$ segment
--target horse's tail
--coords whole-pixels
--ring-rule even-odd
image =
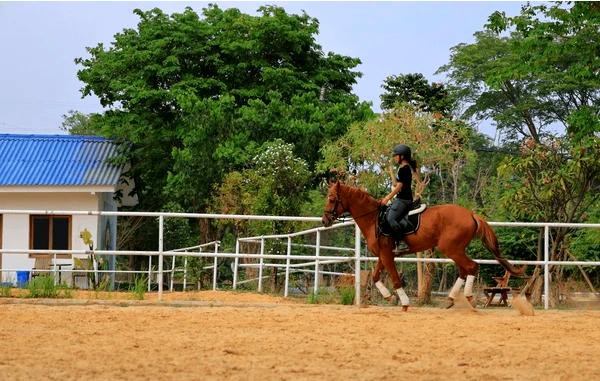
[[[522,266],[518,268],[514,267],[510,262],[501,256],[497,238],[494,232],[488,223],[484,219],[473,213],[473,218],[477,224],[476,234],[482,241],[486,247],[495,257],[498,262],[508,271],[513,275],[518,276],[523,275],[527,266]]]

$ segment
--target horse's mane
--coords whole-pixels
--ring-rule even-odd
[[[367,192],[359,188],[354,187],[340,183],[340,186],[344,188],[346,192],[350,194],[353,198],[361,202],[377,202],[377,200]]]

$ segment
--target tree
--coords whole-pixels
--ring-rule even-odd
[[[306,161],[294,155],[294,147],[280,139],[264,143],[247,168],[241,171],[234,171],[227,174],[223,182],[216,190],[212,205],[214,211],[222,213],[268,215],[301,215],[301,207],[308,198],[308,188],[310,184],[311,174]],[[279,234],[292,232],[295,226],[294,222],[278,221],[238,221],[221,223],[222,228],[233,228],[236,236],[245,235]],[[285,243],[280,241],[268,242],[271,250],[283,252]],[[241,248],[245,252],[258,249],[255,243],[244,242]],[[273,291],[277,286],[277,268],[273,268],[271,275]],[[253,271],[246,271],[247,276]]]
[[[491,118],[497,123],[498,128],[505,131],[509,139],[530,138],[539,144],[551,126],[561,126],[572,136],[589,135],[600,130],[598,119],[600,112],[600,59],[598,53],[600,46],[600,14],[597,4],[589,2],[576,2],[567,10],[562,3],[557,3],[551,7],[524,5],[519,16],[507,17],[503,12],[496,12],[490,16],[486,31],[475,33],[476,42],[472,44],[460,44],[453,47],[450,62],[437,71],[448,73],[451,85],[458,89],[459,101],[467,107],[465,115],[480,120]]]
[[[437,113],[445,117],[449,117],[454,109],[454,101],[442,83],[435,83],[429,84],[426,78],[420,73],[414,73],[395,76],[388,76],[384,81],[382,86],[385,91],[380,97],[382,101],[381,106],[384,110],[390,110],[394,108],[397,103],[408,103],[421,110],[426,112]]]
[[[360,101],[351,91],[360,73],[353,70],[361,60],[332,53],[325,54],[315,40],[319,25],[317,20],[306,15],[289,15],[281,8],[272,6],[260,7],[260,16],[245,15],[236,9],[221,10],[214,4],[203,10],[201,17],[188,7],[183,13],[168,15],[157,9],[146,12],[135,10],[140,19],[137,28],[118,32],[111,46],[106,48],[101,44],[88,49],[90,57],[75,60],[82,67],[77,76],[85,85],[82,90],[83,96],[95,94],[107,110],[96,123],[101,134],[129,144],[128,158],[131,163],[131,175],[135,180],[141,208],[151,210],[160,207],[168,199],[176,201],[187,210],[200,210],[206,207],[210,192],[226,173],[244,168],[265,141],[279,138],[295,144],[295,152],[312,166],[317,161],[319,145],[342,134],[350,123],[373,115],[369,105]]]
[[[96,131],[91,121],[93,114],[85,114],[78,111],[73,110],[69,110],[67,114],[62,114],[63,121],[60,129],[72,135],[95,135]]]

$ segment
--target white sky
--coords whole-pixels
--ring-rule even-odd
[[[199,13],[208,2],[0,2],[0,133],[47,134],[61,134],[62,115],[73,109],[86,113],[102,111],[101,106],[95,97],[80,98],[82,83],[76,78],[77,66],[74,62],[75,57],[88,57],[85,48],[104,42],[106,47],[113,40],[113,36],[124,28],[135,27],[139,19],[131,11],[137,7],[146,10],[157,7],[169,14],[182,11],[186,6],[190,6]],[[448,62],[451,47],[463,42],[473,42],[473,33],[482,29],[489,15],[496,10],[504,11],[509,15],[519,14],[521,2],[278,2],[247,2],[214,2],[222,8],[236,7],[246,13],[255,14],[256,9],[263,4],[274,4],[284,7],[288,13],[299,13],[303,10],[320,21],[320,32],[316,39],[324,50],[359,58],[364,62],[357,69],[364,74],[353,89],[360,99],[372,102],[375,110],[379,112],[381,87],[386,76],[418,72],[423,73],[429,80],[442,81],[432,73]],[[495,130],[487,123],[481,130],[493,136]]]

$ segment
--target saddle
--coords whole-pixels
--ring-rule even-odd
[[[407,235],[414,234],[419,229],[422,212],[427,208],[426,204],[421,204],[420,199],[413,201],[408,213],[401,221],[401,226],[404,226],[403,231],[399,232],[402,237],[396,237],[387,220],[387,215],[391,206],[382,206],[379,211],[377,229],[378,235],[389,236],[396,238],[401,238]]]

